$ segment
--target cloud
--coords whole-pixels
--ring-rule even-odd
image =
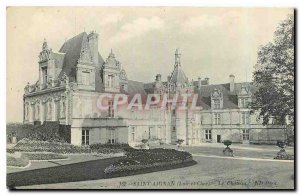
[[[119,32],[109,40],[113,43],[125,41],[131,39],[131,38],[140,36],[144,34],[153,30],[159,30],[163,29],[164,25],[164,21],[160,18],[156,16],[149,18],[147,18],[141,17],[129,23],[125,24],[121,27]]]
[[[120,21],[121,21],[124,16],[125,15],[123,15],[119,13],[113,13],[115,14],[111,14],[105,15],[101,21],[100,25],[103,26],[110,24],[116,23]]]
[[[185,22],[182,23],[182,28],[184,32],[189,33],[193,33],[200,30],[213,27],[217,25],[219,21],[218,22],[218,18],[214,16],[202,15],[200,16],[192,17],[188,18]]]

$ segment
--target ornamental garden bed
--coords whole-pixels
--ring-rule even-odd
[[[179,151],[172,149],[164,149],[159,148],[155,149],[151,149],[147,150],[139,149],[140,150],[130,149],[126,151],[126,157],[116,161],[107,167],[104,171],[107,177],[113,177],[122,176],[152,172],[171,169],[177,168],[194,165],[196,163],[193,159],[191,154],[187,152],[183,151]]]
[[[123,153],[124,153],[126,149],[130,149],[130,146],[127,144],[95,144],[88,146],[78,146],[74,145],[64,142],[46,141],[32,140],[25,138],[21,140],[12,148],[7,150],[8,153],[21,152],[49,152],[63,154],[88,154],[93,153],[102,154]]]

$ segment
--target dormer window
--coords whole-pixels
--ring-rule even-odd
[[[242,108],[246,108],[248,105],[248,98],[240,98],[240,107]]]
[[[108,75],[108,87],[112,88],[113,86],[114,88],[114,75]]]
[[[43,67],[42,70],[43,85],[44,84],[46,84],[48,79],[47,68],[48,67]]]
[[[90,73],[88,72],[84,72],[86,71],[82,72],[82,84],[85,85],[90,85]]]
[[[220,100],[219,99],[215,99],[214,102],[214,109],[220,109]]]

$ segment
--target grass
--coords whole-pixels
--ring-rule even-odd
[[[66,159],[69,157],[60,154],[50,153],[22,153],[30,160],[53,160],[62,159]]]
[[[30,160],[55,160],[62,159],[66,159],[69,157],[60,154],[50,153],[16,153],[14,154],[7,154],[7,166],[18,167],[26,167],[29,163]]]
[[[7,166],[22,167],[24,167],[28,165],[29,163],[29,158],[26,156],[22,154],[20,154],[20,156],[9,155],[5,156],[7,157]]]

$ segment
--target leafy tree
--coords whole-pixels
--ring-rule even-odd
[[[286,125],[286,119],[288,118],[291,124],[294,125],[294,67],[295,63],[294,58],[294,15],[288,15],[287,19],[281,22],[274,33],[274,40],[259,49],[258,54],[258,58],[254,73],[254,83],[258,88],[254,95],[255,97],[253,101],[252,106],[254,109],[259,111],[259,115],[263,118],[263,124],[267,125],[272,117],[275,124],[282,125]]]

